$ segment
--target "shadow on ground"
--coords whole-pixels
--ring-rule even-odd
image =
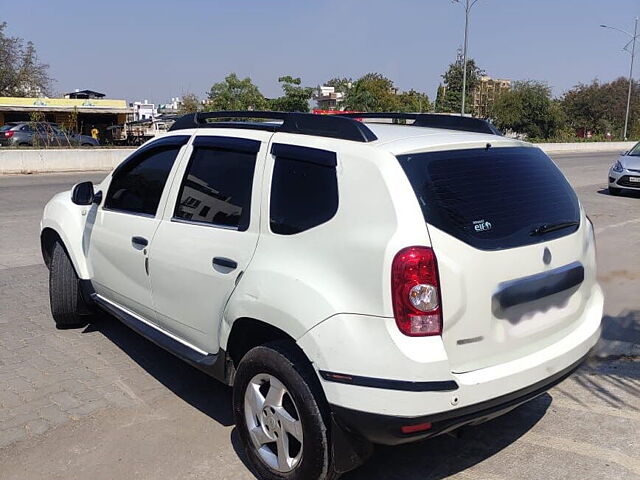
[[[83,332],[97,331],[101,333],[121,349],[133,360],[157,380],[183,400],[224,426],[233,425],[231,394],[230,388],[198,370],[142,337],[117,320],[105,315],[90,325]]]
[[[598,194],[611,196],[616,197],[616,196],[625,197],[640,198],[640,191],[635,191],[631,190],[623,189],[621,193],[616,195],[612,195],[609,191],[608,188],[602,188],[596,192],[598,193]]]

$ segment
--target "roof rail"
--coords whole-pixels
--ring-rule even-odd
[[[227,128],[250,129],[320,136],[362,142],[370,142],[378,139],[371,130],[361,122],[344,116],[262,111],[217,111],[215,112],[202,112],[185,115],[177,119],[168,131],[197,128]],[[271,120],[281,120],[283,123],[272,123]],[[210,122],[211,119],[222,120]]]
[[[414,120],[413,126],[455,130],[496,135],[502,135],[502,133],[492,124],[489,121],[477,118],[456,115],[421,113],[339,113],[334,116],[338,116],[359,119],[382,119],[405,120]]]

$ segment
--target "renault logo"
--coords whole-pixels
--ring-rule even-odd
[[[544,265],[548,265],[550,264],[552,259],[552,255],[550,251],[546,246],[543,253],[542,261],[543,260]]]

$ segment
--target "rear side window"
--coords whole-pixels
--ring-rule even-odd
[[[497,250],[527,245],[565,236],[576,231],[578,225],[572,225],[542,234],[533,232],[540,227],[579,222],[580,216],[579,204],[575,193],[553,162],[540,149],[526,147],[461,150],[404,155],[397,157],[416,194],[426,222],[456,237],[474,247],[486,250]]]
[[[249,228],[251,199],[257,148],[252,151],[239,151],[204,145],[195,147],[182,184],[173,218],[235,229],[242,231]],[[222,143],[220,139],[216,139],[217,143]],[[258,149],[260,142],[256,142]]]
[[[105,208],[136,214],[155,215],[165,184],[174,162],[181,147],[174,145],[141,151],[128,159],[125,163],[114,172],[105,202]]]
[[[276,156],[272,180],[270,203],[270,224],[272,232],[285,235],[296,234],[315,227],[328,221],[336,214],[338,206],[338,191],[336,171],[336,158],[335,153],[316,149],[275,144],[272,153]]]

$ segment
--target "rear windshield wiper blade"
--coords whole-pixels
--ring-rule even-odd
[[[567,228],[574,226],[579,225],[579,221],[564,221],[566,222],[561,222],[553,224],[544,224],[539,226],[530,232],[530,235],[534,236],[537,235],[542,235],[551,232]]]

